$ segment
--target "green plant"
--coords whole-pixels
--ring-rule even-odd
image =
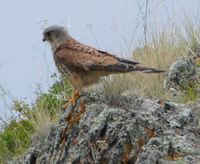
[[[6,161],[13,155],[8,149],[4,141],[4,140],[1,139],[1,136],[0,138],[0,163],[4,163]]]
[[[58,112],[58,109],[60,109],[65,101],[67,101],[67,99],[71,93],[72,89],[71,90],[71,86],[68,80],[64,79],[61,81],[56,81],[53,85],[49,90],[48,92],[40,95],[39,96],[36,102],[35,108],[41,108],[42,110],[46,110],[49,114],[53,115],[54,113]]]
[[[65,101],[69,96],[71,92],[71,87],[69,81],[66,79],[62,79],[61,81],[57,80],[55,82],[52,86],[47,93],[41,93],[38,97],[34,105],[30,105],[22,101],[15,100],[13,103],[13,108],[12,108],[15,112],[19,114],[18,118],[12,120],[9,124],[0,134],[0,163],[5,163],[5,161],[10,159],[10,157],[14,156],[18,156],[22,154],[28,147],[30,145],[33,134],[36,133],[40,135],[41,139],[45,137],[47,133],[47,128],[51,125],[54,120],[56,120],[61,108]]]
[[[17,156],[21,154],[26,150],[29,145],[31,141],[31,137],[34,132],[34,129],[30,122],[27,120],[22,120],[18,122],[16,120],[12,120],[8,127],[5,128],[3,132],[0,133],[0,158],[0,163],[3,163],[3,161],[8,160],[12,155]]]
[[[186,89],[184,93],[184,97],[183,95],[180,101],[184,103],[191,101],[193,102],[197,100],[199,96],[199,92],[198,92],[200,88],[200,85],[198,84],[190,84]]]

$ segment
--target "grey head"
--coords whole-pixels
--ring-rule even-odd
[[[71,37],[68,32],[67,29],[62,26],[56,25],[52,25],[54,26],[50,26],[44,30],[43,35],[43,41],[45,41],[49,42],[53,50],[55,50],[56,47],[62,43],[68,40],[69,39],[71,39]]]

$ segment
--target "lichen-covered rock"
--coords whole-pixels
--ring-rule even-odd
[[[200,89],[200,85],[199,87],[200,81],[200,70],[199,59],[198,55],[193,58],[191,57],[183,57],[179,59],[171,65],[169,69],[168,74],[164,82],[164,86],[166,90],[170,92],[174,97],[180,97],[184,95],[185,96],[189,95],[191,98],[189,99],[194,99],[199,95]]]
[[[120,106],[110,106],[102,96],[93,94],[81,97],[78,101],[75,107],[69,106],[62,116],[60,118],[59,123],[52,126],[46,139],[41,143],[34,143],[24,157],[10,163],[31,164],[51,164],[82,163],[86,164],[95,163],[122,164],[120,163],[153,164],[157,163],[162,164],[175,163],[178,161],[185,163],[197,164],[200,160],[200,139],[199,118],[195,112],[200,110],[198,106],[186,106],[168,102],[160,105],[154,101],[134,96],[127,96],[122,98],[121,101]],[[84,99],[86,106],[82,105]]]
[[[184,89],[196,80],[198,73],[196,67],[196,65],[193,59],[184,57],[182,58],[181,58],[175,62],[170,66],[168,75],[165,81],[165,84],[164,84],[167,89],[173,88],[176,89]]]

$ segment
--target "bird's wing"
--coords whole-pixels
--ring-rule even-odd
[[[73,39],[71,39],[66,42],[58,47],[56,51],[56,56],[60,62],[68,67],[70,67],[78,69],[85,71],[103,71],[122,72],[126,72],[128,71],[130,66],[134,66],[139,63],[129,60],[121,58],[119,58],[113,55],[103,51],[98,50],[89,46],[84,45],[80,43]]]
[[[134,61],[121,58],[115,56],[107,52],[101,51],[86,45],[80,43],[73,39],[71,39],[66,42],[62,44],[57,48],[56,52],[56,56],[61,63],[66,66],[74,69],[78,69],[84,71],[104,71],[116,73],[125,72],[138,71],[146,73],[157,73],[166,72],[164,71],[153,68],[138,66],[139,63]]]

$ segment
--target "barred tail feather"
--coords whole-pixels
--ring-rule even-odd
[[[95,71],[105,71],[115,73],[135,72],[134,71],[145,73],[162,73],[166,71],[156,69],[154,68],[144,67],[136,65],[139,63],[135,64],[128,64],[124,62],[119,62],[119,63],[111,65],[103,66],[102,68],[102,65],[92,65],[92,68],[91,66],[90,70]]]
[[[165,71],[164,70],[160,70],[153,68],[146,67],[136,66],[134,71],[138,71],[144,73],[164,73]]]

